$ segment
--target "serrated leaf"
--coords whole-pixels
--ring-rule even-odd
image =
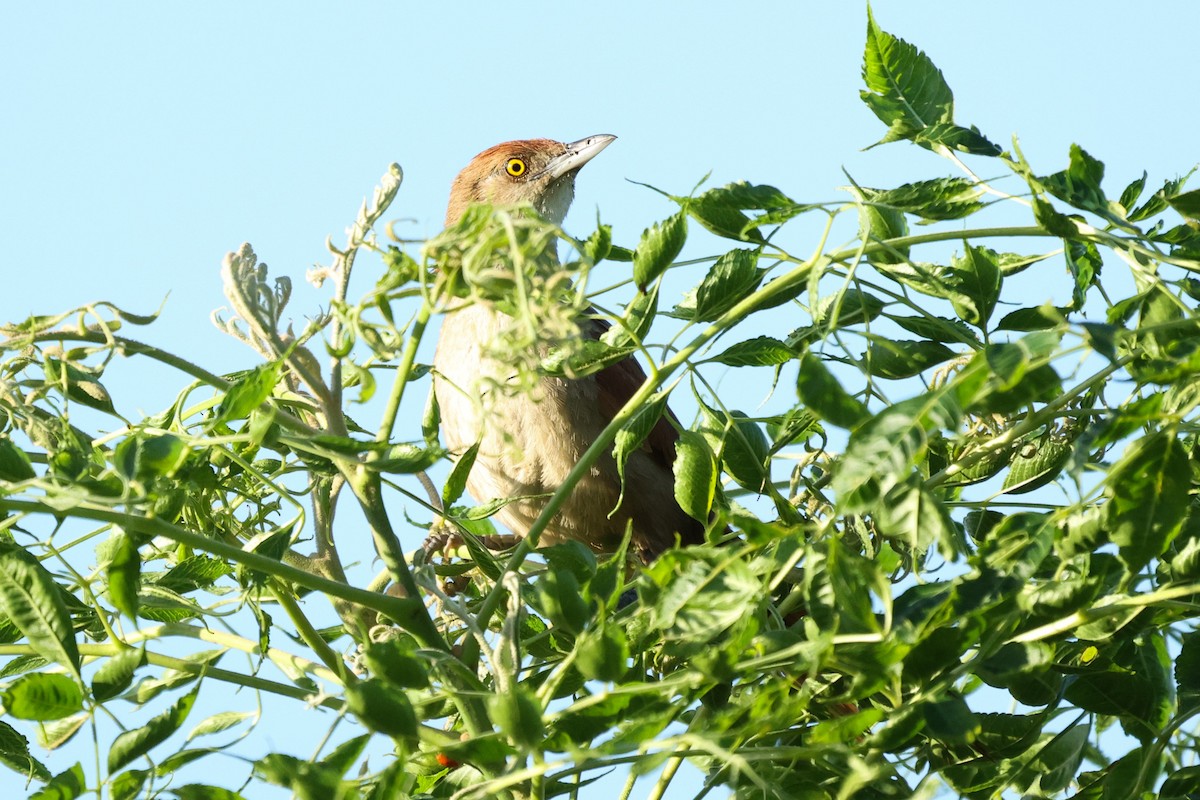
[[[111,558],[105,569],[106,573],[109,598],[116,609],[131,619],[136,619],[140,586],[140,574],[141,562],[137,544],[130,535],[121,529],[116,529],[110,538],[111,548]]]
[[[218,407],[214,424],[245,419],[271,396],[282,372],[283,361],[276,361],[258,366],[246,372],[230,386]]]
[[[930,220],[951,220],[966,217],[983,207],[979,199],[982,195],[982,191],[975,182],[964,178],[941,178],[910,183],[892,189],[884,190],[862,187],[864,199]]]
[[[873,204],[869,195],[857,187],[852,186],[848,190],[855,199],[860,201],[857,207],[859,226],[858,236],[861,240],[873,245],[879,244],[881,247],[873,247],[867,252],[868,260],[874,265],[905,264],[909,261],[909,247],[884,244],[890,240],[906,237],[909,232],[907,219],[902,211],[884,206]]]
[[[955,352],[939,342],[925,341],[895,340],[875,339],[861,357],[870,375],[880,378],[896,380],[916,376],[931,367],[957,357]]]
[[[1178,533],[1187,514],[1190,471],[1187,453],[1177,439],[1173,429],[1167,428],[1139,439],[1133,443],[1107,476],[1105,494],[1109,500],[1105,507],[1105,515],[1111,541],[1118,545],[1120,557],[1133,572],[1140,570],[1154,558],[1159,557]]]
[[[635,284],[639,290],[645,292],[649,287],[670,265],[680,253],[687,236],[686,216],[681,211],[645,230],[634,254],[633,265],[633,275]]]
[[[38,759],[34,758],[30,752],[28,739],[6,722],[0,719],[0,763],[22,776],[43,781],[49,780],[51,776],[49,771]]]
[[[23,449],[17,446],[7,434],[0,434],[0,480],[15,482],[31,479],[36,475],[28,456]]]
[[[56,775],[43,787],[29,796],[28,800],[73,800],[83,795],[87,788],[87,784],[84,772],[80,764],[77,763],[63,772]]]
[[[92,678],[92,695],[97,702],[103,702],[119,695],[130,686],[136,669],[146,663],[144,651],[135,649],[124,649],[115,655],[107,658]]]
[[[7,714],[19,719],[46,721],[58,720],[80,711],[82,707],[83,696],[78,681],[64,674],[39,672],[25,675],[17,679],[6,689],[0,692],[0,700]]]
[[[704,523],[708,522],[714,499],[717,479],[716,459],[705,437],[698,432],[687,430],[680,432],[680,437],[676,444],[676,457],[673,463],[674,481],[674,495],[682,510],[694,519]]]
[[[639,410],[628,423],[618,431],[614,439],[613,454],[621,484],[621,491],[617,504],[610,513],[616,513],[625,495],[626,485],[625,469],[630,455],[641,447],[666,410],[666,397],[659,397]]]
[[[754,291],[762,280],[764,272],[757,268],[758,251],[735,249],[720,256],[695,290],[694,305],[691,310],[691,318],[697,321],[711,321],[718,318]],[[682,304],[676,311],[685,313],[689,310]]]
[[[1032,491],[1053,481],[1063,469],[1069,459],[1077,430],[1072,429],[1068,434],[1060,430],[1052,430],[1018,447],[1012,458],[1009,471],[1005,477],[1002,489],[1009,494],[1020,494]]]
[[[786,363],[796,356],[795,351],[783,342],[768,336],[760,336],[732,345],[717,355],[707,358],[705,362],[713,362],[735,367],[746,366],[772,366]]]
[[[869,417],[869,413],[865,405],[846,391],[815,354],[809,353],[802,358],[797,379],[797,392],[802,402],[811,410],[824,419],[842,428],[852,429]]]
[[[16,545],[0,541],[0,615],[6,616],[16,625],[36,653],[67,668],[78,678],[80,659],[71,618],[58,588],[50,574],[33,555]]]
[[[123,732],[115,738],[108,752],[107,767],[110,773],[114,772],[145,754],[175,733],[186,719],[197,698],[199,685],[178,700],[167,710],[151,719],[147,724],[139,728]]]
[[[1091,156],[1077,144],[1071,144],[1068,169],[1038,179],[1048,192],[1058,198],[1078,208],[1107,216],[1109,212],[1108,202],[1100,185],[1104,174],[1104,164]]]
[[[981,329],[985,329],[1000,295],[1002,277],[996,252],[987,248],[974,246],[968,243],[962,257],[953,257],[947,274],[959,294],[950,298],[955,310],[964,321]]]
[[[952,121],[953,105],[952,93],[942,74],[927,56],[916,47],[880,29],[868,7],[868,26],[862,73],[867,88],[859,95],[882,122],[888,126],[888,132],[880,143],[912,138],[929,125]]]
[[[752,225],[752,220],[733,203],[728,201],[721,193],[709,192],[683,201],[685,210],[705,228],[718,236],[739,241],[763,242],[765,237]]]

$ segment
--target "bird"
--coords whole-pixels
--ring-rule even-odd
[[[488,345],[513,319],[489,304],[474,302],[449,311],[443,319],[433,361],[433,388],[440,411],[443,440],[450,452],[460,454],[478,443],[479,450],[466,482],[467,491],[481,504],[500,498],[519,498],[498,509],[493,518],[521,539],[545,507],[549,495],[555,492],[604,428],[644,382],[646,373],[632,356],[585,377],[540,376],[537,392],[494,398],[485,420],[479,398],[484,376],[502,374],[506,368],[488,357]],[[574,540],[601,554],[615,553],[629,528],[631,553],[647,564],[676,544],[693,545],[705,542],[705,525],[688,515],[675,499],[673,469],[679,422],[667,410],[626,464],[624,494],[613,455],[609,451],[590,468],[540,535],[539,547]],[[573,199],[576,176],[582,168],[617,138],[603,133],[568,143],[547,139],[516,140],[499,144],[480,152],[453,180],[445,220],[446,227],[456,224],[471,204],[529,204],[544,220],[561,226]],[[583,335],[598,338],[609,325],[585,312],[579,323]]]

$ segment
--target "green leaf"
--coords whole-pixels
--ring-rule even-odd
[[[658,397],[637,411],[630,421],[618,431],[614,439],[613,454],[621,484],[621,493],[617,504],[618,508],[625,495],[626,485],[626,468],[629,458],[635,451],[639,450],[666,410],[666,397]]]
[[[93,371],[53,357],[47,357],[44,364],[47,382],[63,389],[67,397],[88,407],[110,413],[116,413],[111,397],[106,388],[97,379],[100,370]]]
[[[141,561],[137,544],[131,536],[122,529],[116,529],[110,538],[111,561],[105,566],[109,598],[116,609],[131,619],[136,619],[138,606],[138,595],[140,588],[140,575]]]
[[[840,466],[832,475],[832,485],[845,513],[855,513],[868,510],[888,492],[898,485],[906,483],[911,472],[928,450],[931,433],[936,430],[951,430],[957,427],[962,413],[951,392],[943,389],[895,403],[856,428],[852,433]]]
[[[1006,330],[1023,332],[1053,329],[1066,325],[1067,315],[1071,312],[1071,308],[1055,306],[1048,302],[1041,306],[1018,309],[1007,314],[996,325],[997,330]]]
[[[718,190],[713,190],[693,198],[682,200],[684,209],[705,228],[716,235],[726,238],[741,241],[763,242],[764,238],[759,230],[751,224],[752,220],[738,208],[736,203],[730,201],[727,195]]]
[[[1053,481],[1065,466],[1072,452],[1074,440],[1081,430],[1077,428],[1055,428],[1019,445],[1012,458],[1010,469],[1004,480],[1003,489],[1007,494],[1020,494],[1032,491]]]
[[[723,443],[720,454],[726,472],[740,485],[753,492],[762,493],[770,479],[769,444],[760,426],[736,410],[731,411],[723,432]]]
[[[990,141],[974,126],[967,128],[951,123],[939,123],[921,130],[913,139],[914,143],[939,153],[942,149],[955,150],[968,154],[995,157],[1003,152],[1001,148]]]
[[[18,628],[36,653],[67,668],[78,678],[80,661],[72,622],[61,593],[50,574],[33,555],[16,545],[0,541],[0,615],[7,616]]]
[[[978,247],[967,243],[963,257],[954,257],[947,273],[959,295],[950,298],[955,310],[964,321],[981,329],[985,329],[1000,295],[1002,277],[997,254],[986,247]]]
[[[974,181],[964,178],[940,178],[909,183],[889,190],[883,190],[860,187],[865,200],[915,215],[927,220],[951,220],[963,218],[979,210],[983,205],[979,200],[983,192]]]
[[[204,736],[223,732],[232,728],[247,720],[252,720],[260,716],[257,712],[243,712],[225,711],[209,716],[193,727],[186,737],[188,741]]]
[[[396,474],[413,474],[427,469],[438,461],[443,455],[443,451],[436,447],[423,447],[409,443],[397,443],[386,448],[383,452],[382,457],[368,461],[368,466],[381,472]]]
[[[667,651],[682,656],[698,653],[706,648],[711,640],[732,626],[746,619],[746,609],[755,608],[764,589],[744,561],[732,559],[712,548],[696,546],[668,550],[647,567],[638,586],[642,605],[649,609],[651,629],[661,632]]]
[[[889,129],[881,143],[913,138],[926,127],[939,123],[951,122],[953,114],[953,95],[942,74],[927,56],[916,47],[880,29],[868,7],[868,26],[862,73],[867,89],[860,92],[860,97]]]
[[[941,343],[928,341],[892,340],[879,338],[872,341],[862,358],[869,375],[884,379],[900,379],[913,377],[920,374],[931,367],[954,358],[958,354]]]
[[[1076,144],[1071,144],[1068,169],[1038,179],[1050,194],[1078,208],[1109,216],[1108,202],[1100,185],[1104,174],[1104,165]]]
[[[451,472],[443,486],[442,495],[443,507],[447,508],[455,504],[462,496],[465,490],[468,477],[478,455],[480,443],[476,442],[458,457]]]
[[[1175,770],[1169,775],[1160,788],[1158,796],[1159,800],[1190,800],[1200,794],[1200,765],[1190,765]]]
[[[686,216],[680,212],[644,231],[634,255],[633,274],[635,284],[642,293],[665,271],[680,253],[687,236]]]
[[[225,423],[246,418],[270,397],[279,381],[283,366],[282,360],[260,365],[246,372],[231,385],[218,407],[214,424]]]
[[[176,732],[186,719],[195,701],[199,691],[199,684],[192,691],[178,700],[167,710],[151,719],[145,726],[121,733],[114,740],[108,752],[107,767],[110,773],[118,770],[148,752]]]
[[[902,211],[872,203],[864,191],[856,187],[850,187],[848,191],[858,202],[859,238],[870,245],[885,243],[880,247],[873,247],[867,252],[868,259],[873,265],[906,264],[909,259],[910,247],[885,244],[889,240],[902,238],[908,236],[909,230],[907,220]]]
[[[29,796],[29,800],[73,800],[83,795],[87,790],[87,782],[81,764],[77,763],[63,772],[56,775],[43,787]]]
[[[187,784],[176,787],[171,790],[179,800],[246,800],[244,796],[238,792],[226,788],[202,784]]]
[[[1047,795],[1054,795],[1064,790],[1075,776],[1088,749],[1089,744],[1090,726],[1081,724],[1054,735],[1047,744],[1037,752],[1036,759],[1040,773],[1039,788]]]
[[[114,465],[125,478],[146,481],[161,477],[170,478],[185,463],[189,453],[186,443],[180,438],[170,434],[148,435],[139,432],[124,439],[115,448]]]
[[[363,657],[363,661],[373,676],[382,678],[394,685],[403,688],[421,689],[429,686],[428,667],[426,661],[417,655],[412,646],[403,639],[391,638],[378,642],[373,642],[367,649]]]
[[[718,476],[715,456],[703,434],[685,429],[676,443],[676,456],[673,464],[674,480],[674,495],[682,510],[694,519],[707,524],[713,504]]]
[[[584,629],[592,615],[591,609],[583,598],[581,586],[574,573],[569,570],[561,570],[550,568],[539,578],[534,587],[537,598],[544,613],[557,628],[571,635],[578,635]]]
[[[1085,302],[1087,292],[1099,276],[1102,266],[1102,259],[1094,243],[1072,239],[1064,240],[1064,253],[1074,284],[1072,299],[1072,310],[1081,310]]]
[[[143,650],[127,648],[106,659],[92,678],[92,695],[97,702],[103,702],[119,695],[131,685],[135,671],[146,663],[146,656]]]
[[[601,342],[616,348],[622,348],[623,352],[628,352],[627,348],[639,346],[647,335],[657,314],[657,307],[659,294],[658,285],[654,284],[647,292],[639,292],[627,305],[620,321],[601,334]]]
[[[802,402],[820,417],[842,428],[853,429],[870,415],[865,405],[846,391],[824,365],[816,354],[810,352],[801,359],[797,381],[797,392]]]
[[[942,699],[928,703],[923,708],[926,724],[926,731],[933,737],[941,741],[960,744],[968,744],[976,739],[981,730],[980,724],[963,699],[955,695],[951,695]]]
[[[612,682],[620,681],[629,669],[630,650],[628,641],[619,628],[608,626],[604,626],[597,630],[590,631],[577,643],[576,664],[583,676],[589,680]]]
[[[786,363],[795,357],[795,351],[783,342],[768,336],[758,336],[732,345],[717,355],[705,359],[704,363],[713,362],[735,367],[748,366],[772,366]]]
[[[28,739],[6,722],[0,719],[0,763],[22,776],[43,781],[49,780],[51,776],[48,769],[30,753]]]
[[[757,288],[765,272],[757,268],[758,251],[735,249],[720,256],[694,291],[694,306],[689,310],[694,321],[713,321],[740,302]],[[675,312],[685,314],[689,311],[686,299]]]
[[[6,689],[0,692],[0,701],[8,714],[15,718],[42,721],[58,720],[80,711],[82,707],[83,696],[78,681],[64,674],[38,672],[19,677]]]
[[[34,478],[36,474],[26,452],[15,444],[7,434],[0,434],[0,480],[5,481],[16,482]]]
[[[545,730],[542,718],[542,710],[533,694],[523,686],[517,685],[504,692],[488,696],[488,708],[490,716],[502,732],[506,734],[513,743],[519,747],[531,748],[537,746],[545,736]]]
[[[1109,501],[1105,507],[1105,517],[1111,541],[1118,545],[1121,558],[1134,573],[1147,565],[1152,559],[1160,556],[1178,533],[1187,514],[1190,471],[1187,454],[1176,437],[1173,428],[1167,428],[1144,437],[1131,444],[1118,463],[1113,466],[1106,479],[1105,494]]]
[[[140,792],[150,774],[150,770],[128,770],[111,778],[109,785],[110,795],[113,800],[134,800]]]

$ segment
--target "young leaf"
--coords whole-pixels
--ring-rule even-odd
[[[978,247],[967,243],[963,256],[953,258],[947,274],[959,294],[950,299],[956,311],[964,321],[984,331],[1000,295],[1002,277],[996,252],[984,247]]]
[[[795,351],[783,342],[768,336],[760,336],[732,345],[717,355],[707,358],[704,362],[713,362],[735,367],[746,366],[771,366],[786,363],[795,357]]]
[[[443,487],[442,495],[443,507],[448,508],[456,503],[461,497],[466,487],[467,480],[478,454],[480,443],[476,442],[458,457],[452,470]]]
[[[860,92],[860,97],[889,129],[881,143],[913,138],[923,129],[934,124],[951,121],[953,113],[953,95],[942,74],[927,56],[916,47],[880,29],[868,7],[868,26],[862,73],[867,89]]]
[[[644,231],[634,255],[633,274],[635,284],[642,293],[661,275],[680,253],[687,236],[686,216],[679,212]]]
[[[757,268],[758,251],[735,249],[720,256],[695,291],[695,303],[691,318],[697,321],[710,321],[715,320],[755,290],[761,282],[764,272]],[[683,308],[676,310],[687,311]]]
[[[230,386],[217,409],[217,414],[213,424],[226,423],[246,418],[271,396],[279,380],[283,366],[283,361],[275,361],[265,364],[259,365],[245,373]]]

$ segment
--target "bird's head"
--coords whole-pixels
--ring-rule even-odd
[[[541,217],[556,224],[561,224],[573,199],[575,176],[582,167],[617,137],[601,133],[570,143],[541,139],[509,141],[492,147],[477,155],[457,177],[452,185],[445,223],[447,227],[457,222],[470,203],[488,203],[496,205],[531,204]]]

